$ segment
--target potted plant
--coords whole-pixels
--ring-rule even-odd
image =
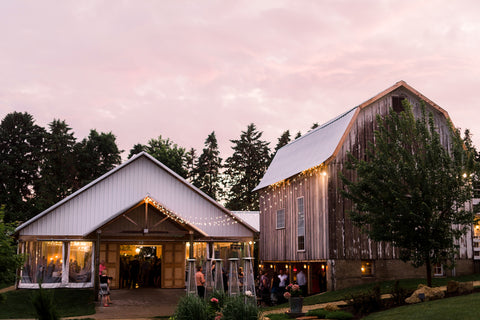
[[[289,284],[286,288],[286,292],[284,293],[284,297],[289,300],[290,308],[290,313],[302,313],[303,304],[303,300],[302,291],[299,285],[297,284]]]

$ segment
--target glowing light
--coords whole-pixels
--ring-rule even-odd
[[[254,243],[251,241],[249,241],[249,245],[252,245]]]
[[[322,270],[325,270],[325,265],[323,265],[321,266]]]
[[[365,268],[363,267],[361,267],[361,271],[364,272],[365,272]]]
[[[285,267],[287,270],[289,268],[288,264],[286,264]]]
[[[135,250],[136,253],[138,254],[140,252],[140,248],[138,246]]]
[[[307,265],[305,263],[303,267],[305,270],[307,267]]]
[[[270,268],[273,269],[273,265],[270,265]]]

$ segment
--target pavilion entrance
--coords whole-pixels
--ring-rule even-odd
[[[112,288],[116,289],[158,288],[185,288],[185,249],[186,247],[184,242],[132,242],[123,243],[109,242],[102,242],[100,249],[100,261],[104,260],[106,263],[108,275],[112,277]]]

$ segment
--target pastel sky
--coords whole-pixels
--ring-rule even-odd
[[[400,80],[404,80],[447,111],[457,127],[471,129],[476,147],[480,146],[480,120],[476,91],[480,89],[480,1],[364,0],[267,0],[244,1],[240,0],[198,1],[164,0],[54,1],[0,0],[0,118],[13,111],[30,112],[38,124],[45,127],[54,119],[65,120],[73,129],[77,138],[82,140],[92,129],[115,134],[125,159],[133,145],[161,135],[188,149],[194,147],[199,154],[209,133],[215,130],[223,159],[231,154],[231,139],[237,139],[250,122],[255,124],[273,148],[284,130],[305,133],[314,122],[323,123],[370,98]]]

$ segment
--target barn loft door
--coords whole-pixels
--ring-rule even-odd
[[[162,278],[162,288],[185,288],[185,243],[167,243],[163,245]]]

